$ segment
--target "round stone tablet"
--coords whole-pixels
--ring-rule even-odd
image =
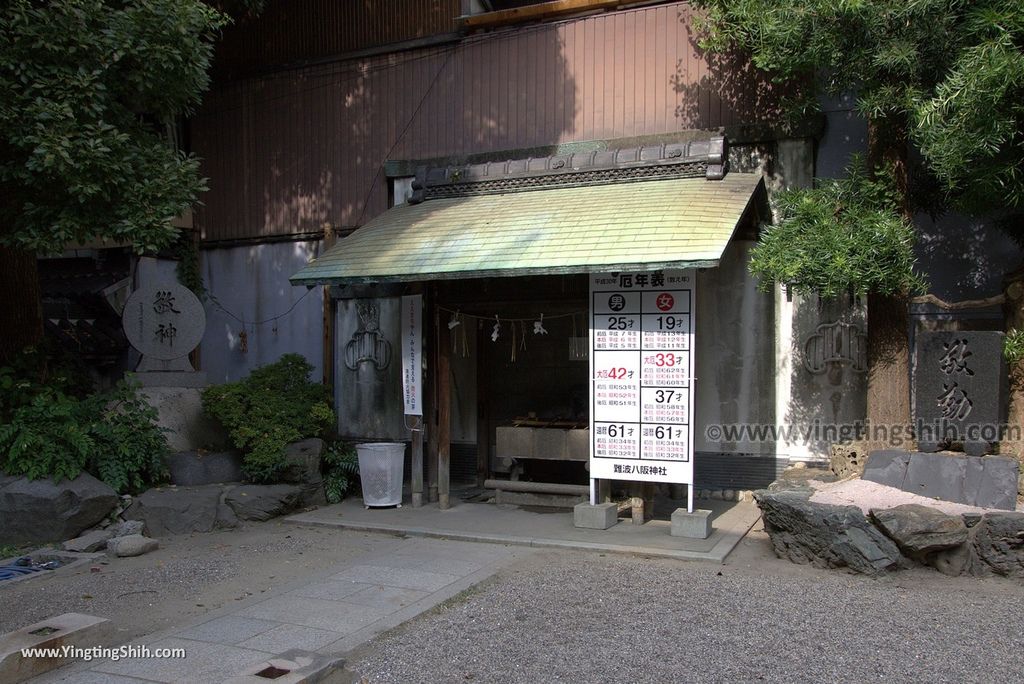
[[[134,348],[147,357],[162,360],[170,360],[185,356],[198,346],[202,339],[205,329],[205,312],[202,304],[192,291],[179,283],[166,282],[141,287],[133,292],[126,303],[122,314],[123,328],[127,338]]]

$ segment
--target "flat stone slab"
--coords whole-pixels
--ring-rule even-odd
[[[1008,456],[974,456],[958,453],[927,453],[896,450],[873,451],[869,456],[862,479],[893,487],[921,496],[985,508],[1012,510],[1016,507],[1019,467],[1016,459]]]
[[[861,479],[862,479],[897,488],[902,490],[907,474],[907,469],[912,454],[905,450],[880,450],[871,452],[867,459]]]
[[[191,450],[172,453],[166,459],[172,483],[181,486],[194,486],[220,483],[241,482],[244,478],[241,467],[242,463],[241,455],[235,452],[227,452]]]
[[[114,530],[110,528],[89,531],[81,536],[63,543],[62,550],[79,553],[95,552],[105,548],[108,541],[115,536]]]
[[[73,661],[72,653],[50,657],[22,657],[22,649],[33,648],[55,649],[70,648],[89,648],[105,644],[114,632],[110,620],[77,613],[67,613],[25,627],[19,630],[0,636],[0,682],[11,684],[25,681]]]

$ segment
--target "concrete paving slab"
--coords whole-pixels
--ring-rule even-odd
[[[75,673],[71,678],[61,680],[76,684],[153,684],[154,680],[117,675],[106,674],[102,672],[87,670]]]
[[[301,648],[308,650],[315,650],[341,639],[344,635],[332,631],[288,624],[280,624],[273,628],[241,643],[240,647],[274,653],[282,653],[288,650]]]
[[[358,583],[389,586],[430,592],[435,591],[459,579],[456,575],[436,573],[409,568],[397,568],[380,565],[364,565],[360,564],[348,568],[340,573],[333,575],[331,579],[335,581],[348,581]]]
[[[353,594],[373,586],[374,585],[347,581],[340,581],[326,580],[312,583],[289,592],[289,595],[306,598],[332,600],[341,600]]]
[[[505,565],[533,554],[531,548],[493,546],[432,538],[395,538],[369,554],[274,589],[272,593],[254,596],[209,613],[190,622],[139,639],[132,643],[153,647],[185,647],[188,655],[185,660],[136,659],[132,660],[79,662],[43,676],[45,684],[106,682],[121,683],[185,681],[197,684],[218,684],[291,649],[297,648],[335,657],[453,597],[494,574]],[[237,643],[226,643],[271,624],[270,628]],[[384,580],[405,584],[439,588],[421,589],[387,584]],[[425,566],[450,572],[424,570],[411,561],[420,558]],[[197,638],[184,639],[185,633]]]
[[[360,605],[393,611],[409,605],[427,596],[429,592],[390,586],[374,586],[347,597],[346,601]]]
[[[416,554],[402,554],[385,559],[375,560],[373,563],[395,568],[411,568],[434,573],[459,576],[472,573],[482,568],[485,564],[482,560],[478,562],[456,558],[435,557]]]
[[[285,623],[339,632],[344,635],[353,632],[386,615],[386,610],[371,608],[341,601],[332,601],[320,599],[310,599],[292,596],[274,597],[239,611],[240,615],[274,620]]]
[[[177,636],[186,639],[234,645],[267,631],[280,624],[272,621],[243,617],[236,615],[230,615],[211,620],[196,626],[178,632]]]
[[[578,549],[617,553],[638,554],[679,559],[721,562],[759,518],[759,511],[753,502],[700,501],[700,507],[713,511],[714,531],[707,539],[691,539],[671,536],[669,522],[655,520],[641,526],[618,525],[606,530],[574,528],[572,512],[538,512],[489,504],[460,503],[444,512],[434,504],[418,508],[404,507],[400,509],[365,509],[354,499],[342,503],[289,517],[288,522],[339,527],[356,530],[444,539],[450,542],[481,542],[504,545]]]
[[[182,648],[186,650],[187,657],[178,659],[128,659],[95,663],[90,667],[93,671],[122,676],[135,677],[151,681],[172,683],[185,682],[219,682],[265,660],[273,654],[221,644],[175,638],[169,638],[146,644],[150,648]]]

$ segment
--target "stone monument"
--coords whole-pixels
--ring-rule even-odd
[[[1004,333],[992,331],[948,331],[919,333],[916,344],[916,362],[914,374],[915,414],[919,451],[933,452],[959,441],[968,455],[979,456],[991,452],[993,444],[999,441],[1001,427],[1005,421],[1008,395],[1008,376],[1003,351]]]
[[[163,282],[143,286],[133,292],[126,303],[122,314],[123,328],[128,340],[142,355],[134,377],[142,386],[201,387],[206,384],[205,374],[194,369],[188,356],[202,341],[206,323],[203,305],[189,289],[176,282]]]
[[[228,444],[222,426],[202,412],[201,389],[206,386],[206,373],[195,370],[187,355],[202,341],[206,323],[204,306],[191,291],[176,281],[163,279],[143,286],[133,292],[126,303],[122,314],[123,328],[130,344],[143,355],[132,378],[142,386],[140,393],[158,412],[158,424],[166,429],[167,439],[174,458],[184,459],[184,463],[172,463],[172,473],[177,469],[210,465],[209,461],[216,460]]]

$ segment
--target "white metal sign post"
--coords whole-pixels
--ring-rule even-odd
[[[693,512],[693,400],[695,272],[691,269],[591,275],[590,291],[590,367],[591,503],[596,505],[596,480],[609,479],[688,484],[688,510]]]

